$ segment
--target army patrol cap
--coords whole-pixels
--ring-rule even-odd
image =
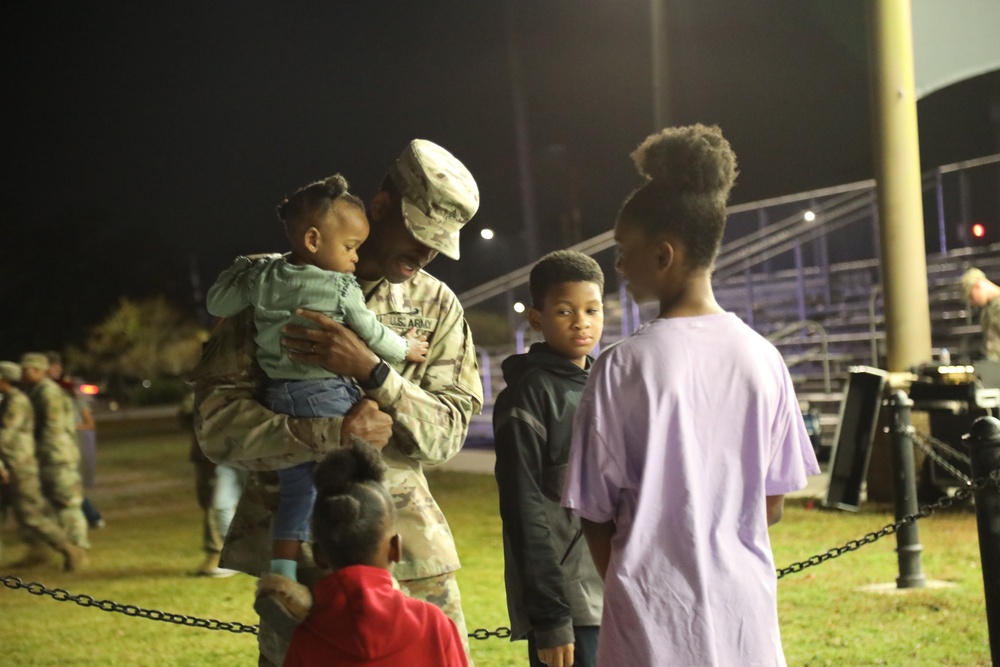
[[[8,361],[0,361],[0,378],[12,382],[17,382],[21,380],[22,374],[22,370],[20,365],[14,362]]]
[[[983,271],[977,268],[970,268],[962,275],[961,282],[963,296],[966,301],[969,301],[970,295],[973,288],[981,281],[987,279]]]
[[[36,352],[29,352],[22,355],[20,363],[22,367],[29,367],[36,368],[43,371],[48,370],[49,366],[49,362],[45,354]]]
[[[402,212],[406,226],[416,239],[425,245],[452,259],[459,259],[459,231],[477,212],[479,205],[479,192],[473,176],[461,162],[445,149],[430,141],[418,139],[411,142],[390,168],[389,175],[402,196]]]

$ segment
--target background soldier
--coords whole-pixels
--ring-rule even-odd
[[[74,411],[77,439],[80,452],[80,470],[84,491],[82,510],[90,528],[99,529],[105,527],[105,522],[100,512],[86,493],[96,487],[96,466],[97,460],[96,425],[88,398],[79,392],[75,379],[65,374],[61,355],[55,351],[46,351],[45,355],[49,363],[48,376],[61,386],[70,398]]]
[[[964,297],[969,304],[980,309],[980,319],[983,338],[983,344],[987,359],[996,361],[1000,359],[1000,286],[990,281],[979,268],[970,268],[963,275],[961,281]]]
[[[12,507],[18,521],[27,534],[29,551],[21,561],[14,563],[14,567],[27,567],[47,562],[48,553],[43,546],[44,542],[64,555],[64,568],[68,571],[76,570],[87,563],[87,551],[72,543],[60,525],[49,516],[48,504],[41,492],[38,463],[35,455],[34,416],[30,401],[14,384],[21,380],[22,368],[14,362],[4,361],[0,363],[0,393],[5,396],[0,408],[0,480],[9,485]]]
[[[26,388],[35,414],[35,444],[43,493],[55,510],[60,523],[72,543],[85,549],[90,548],[87,523],[81,508],[83,495],[82,481],[79,470],[80,455],[76,433],[75,410],[71,398],[47,375],[48,361],[43,353],[32,352],[21,356],[22,382]]]

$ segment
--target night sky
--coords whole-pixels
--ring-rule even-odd
[[[469,167],[480,185],[482,206],[463,238],[463,261],[437,260],[429,268],[460,291],[536,258],[525,257],[505,3],[459,1],[301,2],[205,0],[191,3],[79,2],[8,2],[0,12],[5,119],[0,155],[0,358],[77,341],[123,296],[165,294],[192,310],[191,266],[206,287],[236,254],[284,250],[285,242],[273,210],[282,197],[308,182],[340,170],[367,200],[398,152],[413,137],[432,139],[449,149]],[[675,123],[720,123],[740,158],[741,176],[732,197],[734,204],[873,176],[864,16],[862,0],[771,0],[750,3],[670,1],[670,119]],[[623,197],[638,183],[627,155],[653,128],[649,11],[646,0],[513,0],[542,252],[563,245],[554,220],[576,199],[586,237],[607,230]],[[933,94],[919,106],[924,167],[979,156],[999,150],[988,100],[1000,90],[1000,79],[992,75]],[[497,239],[488,246],[477,234],[483,226],[497,229]]]

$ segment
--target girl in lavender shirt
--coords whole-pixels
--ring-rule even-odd
[[[717,127],[694,126],[668,129],[647,138],[632,155],[639,170],[649,181],[626,200],[614,228],[619,252],[617,266],[637,301],[659,302],[659,317],[627,340],[607,350],[595,364],[577,412],[563,504],[580,515],[594,561],[606,582],[598,665],[719,666],[783,667],[785,663],[778,626],[775,570],[767,528],[781,518],[784,494],[802,488],[818,468],[786,367],[775,347],[717,304],[711,286],[711,273],[724,231],[726,202],[736,174],[735,155]]]

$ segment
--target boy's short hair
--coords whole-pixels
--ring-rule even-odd
[[[529,288],[534,309],[541,308],[546,295],[554,285],[569,282],[594,282],[602,295],[604,290],[604,275],[599,265],[592,257],[576,251],[560,250],[545,255],[535,264],[530,273]]]
[[[384,539],[388,526],[395,518],[395,508],[391,498],[382,484],[385,467],[377,450],[366,443],[356,440],[348,446],[331,452],[317,467],[315,481],[317,495],[313,515],[313,537],[322,554],[333,568],[372,563]]]
[[[310,227],[317,216],[325,213],[335,201],[342,200],[364,212],[364,204],[360,198],[349,192],[348,181],[338,173],[323,179],[309,184],[297,190],[278,205],[277,214],[284,226],[289,239],[293,241]]]

